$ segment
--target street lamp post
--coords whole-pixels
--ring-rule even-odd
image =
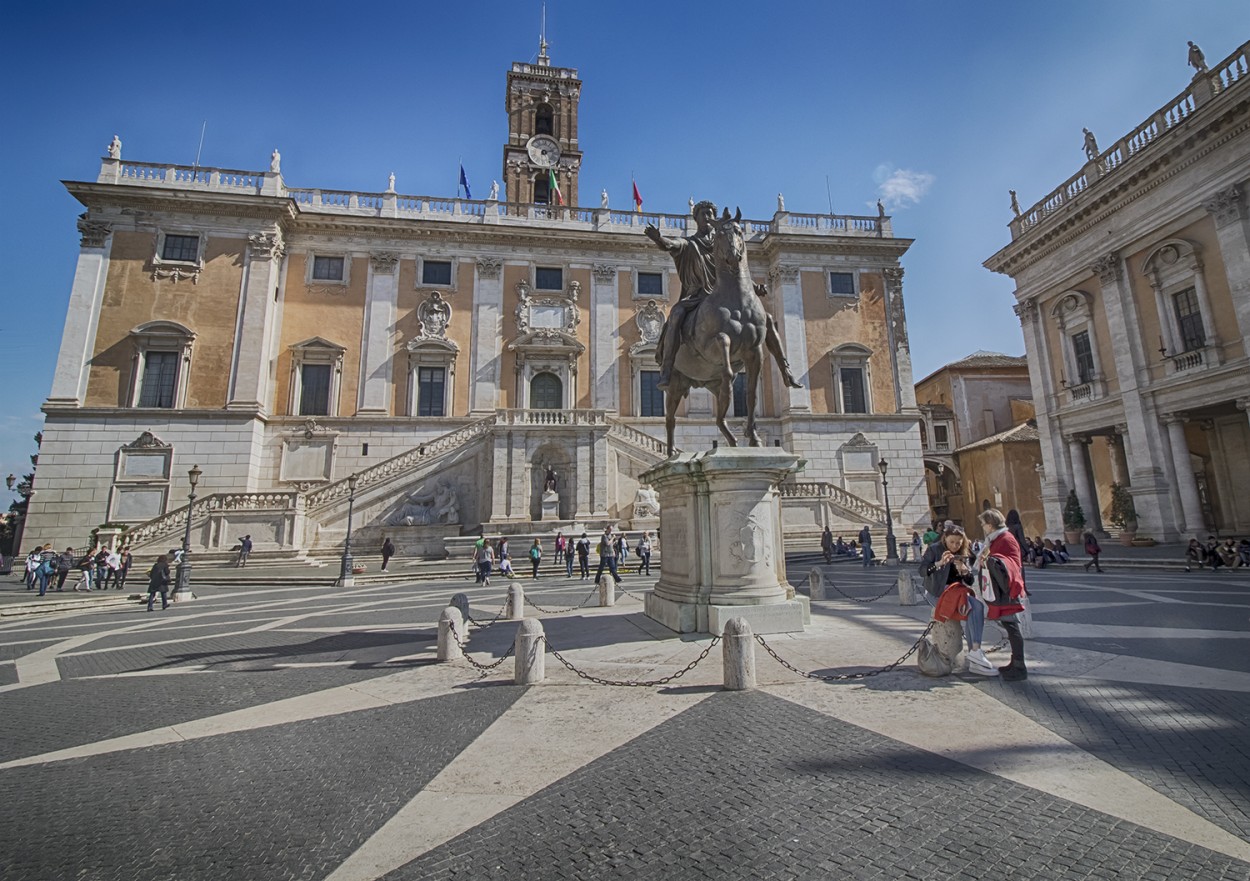
[[[358,474],[352,474],[347,479],[349,490],[349,503],[346,534],[344,548],[341,561],[341,571],[339,580],[342,586],[347,587],[353,586],[354,582],[353,570],[353,558],[351,552],[352,525],[354,506],[354,498]]]
[[[879,459],[878,467],[882,475],[882,481],[887,518],[887,533],[886,537],[887,547],[886,565],[897,565],[899,561],[896,540],[892,525],[892,516],[889,499],[887,474],[888,470],[888,463],[886,459]]]
[[[190,487],[188,508],[182,547],[182,554],[177,568],[175,589],[170,599],[175,601],[190,598],[190,584],[191,565],[189,560],[190,554],[190,542],[193,508],[196,497],[196,487],[202,472],[199,466],[195,465],[188,471],[188,478]]]

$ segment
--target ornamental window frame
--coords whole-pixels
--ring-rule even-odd
[[[434,289],[446,291],[456,291],[459,268],[458,258],[434,254],[428,256],[422,255],[417,258],[417,269],[415,277],[415,288],[422,289]],[[447,283],[425,281],[426,263],[449,264],[449,279]]]
[[[565,264],[533,263],[531,270],[531,282],[533,291],[537,294],[564,294],[568,283],[568,275],[569,269]],[[560,272],[560,283],[558,287],[540,287],[538,283],[539,270],[554,270]]]
[[[1070,394],[1072,403],[1082,403],[1102,398],[1106,393],[1106,372],[1098,338],[1094,296],[1085,290],[1071,289],[1060,294],[1051,308],[1051,314],[1060,333],[1060,345],[1066,386]],[[1088,333],[1090,353],[1093,363],[1093,374],[1086,379],[1081,376],[1075,341],[1082,332]]]
[[[1168,358],[1174,358],[1190,351],[1184,347],[1183,336],[1176,307],[1176,296],[1193,287],[1203,330],[1204,344],[1197,349],[1216,357],[1220,344],[1209,297],[1200,245],[1185,239],[1175,238],[1164,241],[1152,248],[1142,263],[1142,270],[1154,292],[1160,328]]]
[[[655,299],[662,303],[667,303],[669,298],[669,273],[663,269],[651,267],[632,267],[631,272],[632,295],[633,299]],[[654,275],[660,278],[660,293],[642,293],[641,288],[641,275]]]
[[[460,347],[450,340],[434,338],[412,339],[406,345],[408,353],[408,383],[406,412],[409,417],[420,419],[436,419],[449,417],[455,412],[456,394],[455,369]],[[422,367],[444,369],[443,413],[439,416],[419,416],[421,401],[418,379]]]
[[[303,366],[308,365],[330,365],[330,377],[326,414],[316,414],[331,417],[339,416],[342,370],[346,348],[319,337],[313,337],[290,346],[291,362],[287,409],[289,415],[297,417],[302,415],[300,411],[303,388]]]
[[[858,343],[845,343],[835,348],[830,354],[835,403],[835,412],[842,415],[870,415],[875,412],[872,392],[871,365],[872,350]],[[865,410],[861,413],[847,411],[842,388],[842,369],[860,370],[863,385]]]
[[[193,346],[196,335],[192,330],[177,322],[165,320],[154,320],[137,326],[130,331],[129,335],[133,348],[130,379],[124,406],[135,409],[179,410],[185,407]],[[172,402],[169,407],[151,406],[141,408],[139,403],[142,399],[147,357],[151,353],[176,353],[177,371],[175,375]]]
[[[307,285],[323,285],[347,287],[350,281],[352,258],[348,252],[340,250],[323,250],[319,249],[308,253],[305,263],[305,281]],[[342,275],[340,279],[314,277],[316,262],[318,258],[342,259]]]
[[[827,298],[858,299],[861,288],[861,269],[839,266],[826,266],[823,272]],[[834,273],[851,276],[852,282],[852,289],[850,293],[833,292],[832,276]]]

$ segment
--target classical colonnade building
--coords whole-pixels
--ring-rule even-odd
[[[673,237],[693,234],[693,217],[624,210],[576,206],[582,154],[577,124],[582,85],[575,69],[552,66],[544,53],[536,64],[515,63],[507,73],[507,133],[503,148],[503,189],[479,200],[403,195],[394,186],[370,193],[289,186],[276,150],[267,171],[242,171],[129,161],[114,142],[96,180],[65,183],[82,206],[81,244],[26,531],[27,542],[81,545],[101,523],[124,525],[135,547],[176,545],[187,515],[188,469],[202,469],[191,519],[197,549],[225,549],[246,531],[261,551],[302,552],[341,544],[353,475],[357,528],[406,530],[412,549],[432,553],[476,530],[525,532],[543,518],[541,498],[548,470],[558,474],[559,510],[551,526],[653,523],[637,476],[663,458],[663,399],[653,352],[663,318],[681,290],[671,258],[642,234],[647,222]],[[796,483],[784,487],[788,526],[797,536],[830,524],[841,530],[885,523],[879,460],[888,458],[891,502],[899,528],[925,520],[926,503],[899,262],[911,241],[895,237],[890,218],[790,213],[780,205],[770,218],[744,221],[750,262],[803,389],[786,388],[772,368],[763,381],[761,430],[768,445],[779,444],[808,460]],[[716,436],[708,394],[696,392],[683,407],[677,446],[707,450]]]

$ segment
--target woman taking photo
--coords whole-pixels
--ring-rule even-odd
[[[951,587],[969,587],[974,584],[973,559],[969,542],[963,528],[948,521],[944,526],[941,538],[927,549],[920,564],[920,571],[925,580],[926,590],[937,599]],[[967,659],[969,672],[992,677],[997,672],[982,650],[982,642],[986,605],[974,595],[968,597],[964,630],[968,645]],[[965,614],[962,606],[959,614]]]

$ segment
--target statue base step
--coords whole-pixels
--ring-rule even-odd
[[[560,519],[559,512],[559,506],[560,500],[557,492],[548,490],[543,493],[541,499],[541,521],[552,521]]]
[[[645,596],[645,615],[677,633],[702,633],[721,634],[730,618],[740,617],[747,621],[754,633],[766,634],[801,632],[811,620],[809,600],[805,597],[797,596],[793,599],[771,604],[731,605],[699,604],[675,602],[648,592]]]

